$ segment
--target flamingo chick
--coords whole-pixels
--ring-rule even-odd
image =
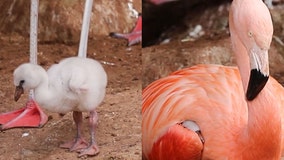
[[[284,103],[284,89],[276,80],[269,76],[268,54],[273,32],[272,20],[268,10],[262,0],[233,0],[231,7],[229,18],[229,23],[231,36],[231,40],[237,61],[238,68],[219,65],[199,65],[177,71],[166,77],[158,80],[146,87],[143,91],[142,120],[142,145],[143,159],[154,160],[213,159],[243,159],[247,160],[264,159],[279,160],[281,153],[281,142],[282,138],[281,121],[281,107]]]
[[[73,116],[77,129],[77,135],[74,141],[63,144],[61,147],[70,149],[70,151],[81,151],[79,156],[88,155],[95,155],[99,153],[99,150],[95,140],[95,130],[97,123],[98,116],[97,115],[96,108],[104,99],[107,82],[107,76],[103,68],[100,63],[92,59],[76,57],[71,57],[63,60],[58,64],[53,65],[47,72],[39,65],[28,63],[20,65],[14,72],[14,83],[17,87],[15,97],[16,101],[24,91],[28,91],[34,88],[35,98],[41,107],[53,112],[64,114],[73,110]],[[81,130],[82,122],[82,112],[90,112],[89,122],[91,134],[91,141],[89,145],[82,136]]]

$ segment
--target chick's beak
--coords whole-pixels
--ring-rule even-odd
[[[24,90],[22,86],[23,85],[20,85],[16,87],[14,95],[14,100],[17,101],[18,101],[18,100],[24,92]]]

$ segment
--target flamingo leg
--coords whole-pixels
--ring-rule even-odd
[[[76,125],[77,130],[77,134],[75,139],[73,141],[67,142],[59,146],[62,148],[66,148],[70,150],[71,151],[80,151],[80,150],[85,148],[89,145],[88,144],[82,136],[82,123],[83,119],[82,112],[74,111],[73,114],[73,118]]]
[[[11,128],[22,127],[41,127],[45,125],[48,120],[48,118],[47,116],[32,98],[27,102],[26,106],[18,110],[10,112],[0,114],[0,124],[3,124],[0,126],[0,130],[6,130]]]
[[[91,111],[90,114],[89,123],[90,127],[91,139],[90,145],[86,148],[81,150],[80,155],[79,153],[79,157],[86,155],[92,155],[90,156],[97,155],[99,153],[99,149],[97,144],[95,140],[95,132],[97,124],[98,116],[96,111]]]
[[[116,33],[114,32],[110,33],[110,35],[111,37],[127,39],[128,41],[128,46],[129,46],[133,45],[142,41],[142,16],[139,16],[135,26],[131,33],[125,33],[127,34],[120,33]]]

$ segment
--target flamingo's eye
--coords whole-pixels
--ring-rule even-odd
[[[249,38],[250,37],[254,36],[253,35],[253,34],[250,30],[248,33]]]

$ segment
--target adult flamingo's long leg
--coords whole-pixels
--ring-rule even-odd
[[[13,111],[5,113],[1,113],[0,116],[0,130],[4,130],[17,127],[40,127],[44,126],[47,122],[48,121],[48,117],[47,116],[36,102],[35,103],[34,96],[34,92],[30,91],[29,99],[25,106],[23,108]],[[37,0],[31,0],[30,27],[30,62],[36,65],[37,61],[37,38],[38,16],[38,11],[39,1]],[[23,94],[23,90],[20,90],[20,92],[15,92],[15,99],[17,102],[19,95]]]

